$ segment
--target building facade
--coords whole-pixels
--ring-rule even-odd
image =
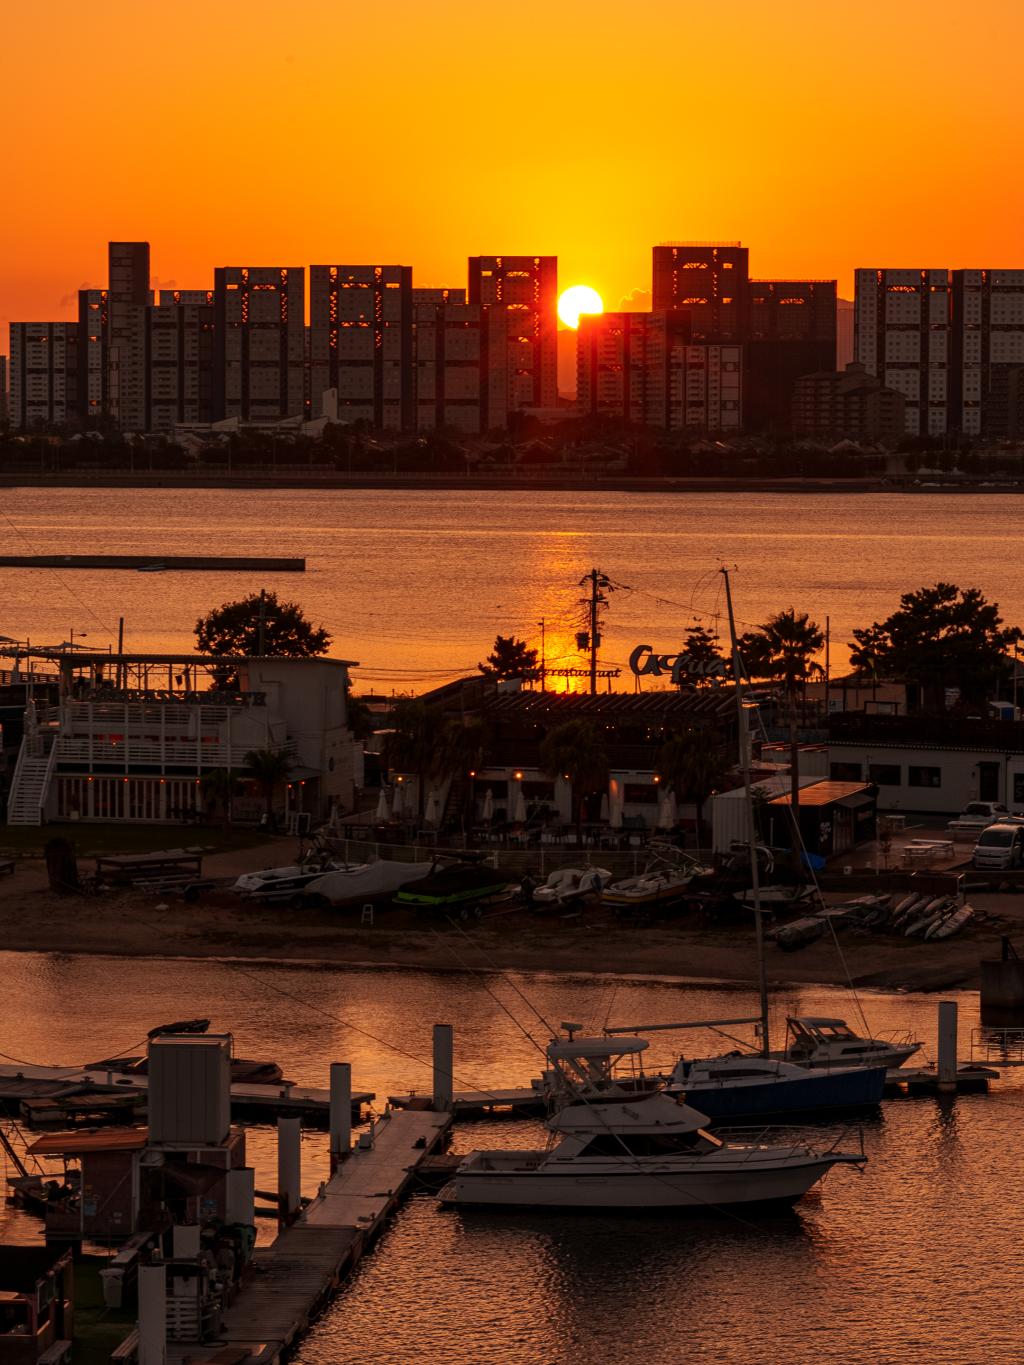
[[[501,306],[489,307],[464,303],[420,302],[414,309],[414,356],[417,430],[423,431],[448,428],[465,434],[478,435],[504,428],[507,422],[507,311]]]
[[[108,400],[110,413],[117,428],[124,432],[142,432],[146,430],[147,369],[146,364],[146,307],[153,302],[150,287],[150,250],[148,242],[111,242],[108,246],[108,286],[107,295],[108,345]]]
[[[111,419],[109,387],[109,295],[106,289],[85,289],[78,292],[79,374],[79,406],[83,427],[94,428]]]
[[[681,361],[680,352],[687,339],[688,316],[683,310],[649,312],[619,312],[581,316],[577,334],[577,407],[584,416],[626,420],[636,425],[666,430],[679,422],[673,422],[673,400],[678,407],[682,381],[677,373]]]
[[[905,433],[905,397],[897,390],[888,388],[876,377],[868,374],[863,365],[851,363],[842,371],[823,371],[802,376],[796,381],[792,406],[791,425],[794,435],[813,438],[823,441],[846,439],[862,444],[896,445]]]
[[[744,345],[744,422],[751,430],[777,432],[787,431],[796,384],[801,375],[835,368],[837,343],[837,285],[835,280],[752,280],[749,284],[746,339]]]
[[[949,427],[951,388],[951,326],[949,277],[946,269],[858,269],[855,273],[855,360],[887,386],[901,391],[906,401],[905,423],[907,435],[944,435]]]
[[[233,266],[216,268],[214,284],[214,361],[212,391],[214,420],[236,417],[243,421],[272,421],[305,414],[304,336],[305,326],[305,270],[300,267],[261,267]]]
[[[10,418],[12,427],[19,431],[78,424],[79,357],[79,328],[74,322],[16,322],[10,324]]]
[[[658,244],[653,249],[652,306],[653,311],[684,309],[689,313],[691,337],[694,341],[743,342],[747,333],[747,300],[749,277],[749,251],[738,242],[718,243],[678,243]]]
[[[180,301],[183,291],[174,291],[169,301],[164,301],[168,291],[162,291],[160,304],[146,308],[146,360],[147,364],[146,431],[170,433],[178,423],[205,423],[211,421],[213,411],[214,309],[211,292],[187,291],[189,295],[201,295],[202,303]]]
[[[951,277],[952,349],[953,391],[950,418],[953,429],[965,435],[999,439],[1016,435],[1012,411],[1012,369],[1024,365],[1024,270],[954,270]]]
[[[310,390],[312,415],[316,418],[325,414],[323,394],[335,390],[337,420],[344,423],[367,422],[379,430],[408,431],[415,427],[415,397],[413,363],[413,310],[412,267],[397,265],[315,265],[310,268]]]
[[[469,304],[481,306],[504,306],[507,312],[506,350],[507,407],[509,412],[533,408],[554,409],[557,405],[557,364],[558,356],[557,305],[558,301],[557,256],[478,256],[469,258]]]

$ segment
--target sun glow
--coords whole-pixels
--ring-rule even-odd
[[[597,315],[604,312],[604,306],[601,297],[595,289],[586,285],[575,285],[565,290],[561,295],[558,302],[558,315],[563,324],[572,329],[578,328],[581,315]]]

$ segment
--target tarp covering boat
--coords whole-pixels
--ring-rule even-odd
[[[319,896],[335,906],[350,902],[367,901],[393,893],[406,884],[423,879],[430,873],[432,864],[426,861],[417,863],[382,859],[347,870],[328,872],[305,887],[304,894],[311,898]]]

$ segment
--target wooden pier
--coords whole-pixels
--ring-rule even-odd
[[[107,1107],[118,1107],[117,1100],[128,1106],[133,1098],[144,1103],[148,1089],[148,1077],[144,1075],[125,1075],[100,1068],[79,1069],[5,1063],[0,1066],[0,1108],[31,1105],[33,1098],[45,1099],[55,1121],[62,1122],[61,1101],[67,1099],[70,1117],[75,1097],[86,1093],[97,1098],[97,1110]],[[280,1083],[234,1082],[231,1086],[231,1108],[233,1116],[251,1118],[300,1117],[307,1126],[326,1127],[329,1118],[330,1094],[328,1089]],[[351,1095],[352,1117],[358,1118],[363,1107],[370,1104],[376,1096],[371,1091]]]
[[[413,1184],[418,1166],[440,1145],[452,1122],[451,1113],[428,1110],[389,1111],[376,1122],[292,1226],[283,1230],[271,1246],[258,1249],[246,1280],[231,1306],[225,1312],[216,1339],[208,1343],[168,1343],[166,1365],[201,1365],[229,1361],[237,1365],[277,1365],[376,1236]]]
[[[529,1114],[543,1113],[546,1107],[544,1095],[541,1090],[532,1086],[514,1088],[497,1088],[485,1091],[463,1091],[454,1093],[452,1103],[455,1116],[468,1116],[505,1110],[514,1110]],[[427,1098],[413,1093],[389,1097],[389,1103],[397,1109],[409,1109],[423,1104]]]

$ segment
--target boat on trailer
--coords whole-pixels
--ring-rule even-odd
[[[713,1211],[744,1206],[792,1204],[836,1165],[865,1163],[864,1151],[842,1151],[836,1142],[824,1149],[797,1142],[728,1142],[707,1131],[707,1115],[667,1095],[657,1082],[634,1076],[620,1082],[615,1067],[623,1058],[636,1062],[648,1045],[645,1039],[571,1038],[549,1044],[547,1083],[556,1109],[548,1121],[552,1142],[546,1149],[474,1151],[465,1158],[439,1196],[443,1202],[461,1207],[487,1206],[633,1211]]]

